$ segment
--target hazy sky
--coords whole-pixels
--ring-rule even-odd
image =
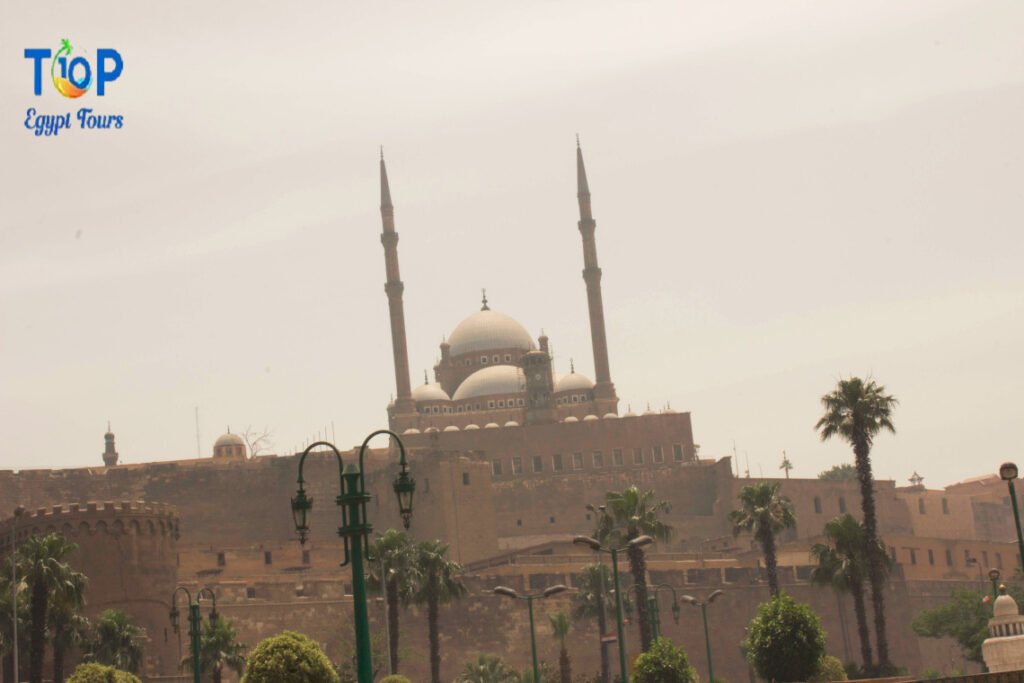
[[[1020,434],[1024,341],[1024,194],[1024,5],[1017,0],[662,2],[308,2],[43,3],[6,1],[0,16],[0,468],[98,465],[108,418],[124,463],[195,457],[198,405],[203,456],[226,426],[272,428],[277,452],[288,452],[331,427],[344,447],[386,424],[385,404],[394,390],[378,206],[377,146],[384,144],[396,210],[413,382],[434,362],[441,338],[478,307],[481,286],[495,308],[552,337],[558,371],[593,373],[575,196],[574,133],[581,134],[593,196],[613,378],[625,406],[690,410],[702,456],[747,455],[753,474],[777,475],[783,449],[803,477],[850,458],[846,445],[819,443],[813,430],[821,396],[846,374],[871,374],[900,399],[896,436],[877,440],[876,474],[903,482],[916,469],[932,487],[995,470],[1001,460],[1024,457]],[[34,97],[26,47],[56,47],[66,36],[80,55],[111,46],[124,55],[124,72],[103,97],[62,98],[44,78],[43,96]],[[84,107],[125,117],[122,130],[63,130],[56,138],[36,137],[23,127],[27,107],[60,114]]]

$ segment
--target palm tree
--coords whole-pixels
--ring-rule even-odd
[[[0,650],[3,654],[3,676],[5,681],[20,680],[14,676],[13,638],[12,597],[10,556],[0,571]],[[18,605],[19,658],[24,662],[26,653],[24,634],[28,623],[28,605],[24,599],[19,598]],[[19,593],[24,591],[24,582],[19,580]]]
[[[232,670],[241,677],[246,661],[244,654],[247,646],[237,642],[237,634],[232,622],[225,619],[219,619],[212,623],[208,621],[203,621],[201,629],[200,652],[200,672],[211,671],[213,683],[221,683],[223,670],[227,668]],[[182,660],[182,667],[192,672],[192,657],[187,657]]]
[[[786,455],[785,451],[783,451],[783,458],[779,469],[785,471],[785,475],[786,479],[790,479],[790,471],[794,468],[791,462]]]
[[[776,549],[776,534],[785,529],[795,528],[796,521],[792,506],[789,499],[779,496],[779,484],[766,482],[743,487],[738,497],[742,507],[731,512],[729,518],[733,526],[733,534],[737,536],[741,533],[750,532],[762,548],[770,591],[773,597],[778,596],[779,590]]]
[[[441,683],[440,677],[439,605],[464,597],[467,591],[458,576],[462,570],[461,565],[447,559],[448,545],[438,540],[420,542],[415,549],[415,564],[418,577],[413,602],[427,605],[431,674],[431,683]]]
[[[585,565],[580,575],[574,580],[576,591],[572,597],[572,617],[574,621],[587,620],[597,617],[599,637],[607,633],[607,614],[615,609],[615,602],[608,588],[612,583],[611,573],[607,565],[600,563]],[[610,663],[607,645],[602,641],[600,645],[601,657],[601,680],[605,683],[609,682]]]
[[[369,586],[371,590],[381,591],[381,571],[383,571],[385,588],[384,594],[388,618],[388,630],[390,661],[390,671],[398,674],[399,654],[399,604],[406,605],[410,602],[415,588],[415,545],[406,533],[390,529],[376,539],[372,551],[374,561],[370,561]]]
[[[59,534],[51,533],[44,536],[32,536],[18,548],[17,559],[19,570],[29,593],[30,616],[29,651],[29,683],[42,683],[43,663],[47,638],[47,624],[48,608],[52,597],[74,591],[76,587],[84,589],[85,577],[72,569],[66,560],[78,547]]]
[[[141,663],[143,651],[141,643],[146,634],[144,629],[132,623],[128,615],[120,610],[108,609],[101,613],[94,623],[94,637],[90,644],[89,658],[93,661],[132,673],[136,673]]]
[[[669,512],[670,506],[666,501],[653,502],[654,491],[641,491],[635,486],[631,486],[620,492],[607,492],[606,499],[609,514],[614,525],[610,534],[619,546],[625,545],[630,541],[642,535],[648,535],[657,540],[666,541],[671,534],[671,527],[660,520],[659,515]],[[643,548],[639,546],[630,546],[627,552],[630,564],[630,568],[636,587],[642,650],[646,652],[651,647],[652,637],[648,613],[646,582],[646,563]]]
[[[82,573],[73,572],[68,583],[60,590],[55,591],[50,602],[48,614],[48,626],[52,641],[53,667],[53,683],[64,683],[64,667],[67,651],[72,647],[83,643],[88,630],[89,622],[80,612],[84,608],[87,579]]]
[[[466,662],[463,673],[456,679],[456,683],[519,683],[520,677],[516,671],[509,668],[499,656],[488,654],[480,654],[476,662]]]
[[[884,610],[885,555],[879,543],[870,453],[875,436],[882,430],[896,433],[891,417],[893,410],[898,403],[897,399],[885,393],[885,388],[871,380],[850,377],[839,381],[835,389],[821,398],[825,412],[815,425],[823,441],[838,435],[853,447],[857,477],[860,484],[864,534],[868,573],[871,588],[879,666],[884,672],[892,669],[889,657]]]
[[[864,671],[873,671],[873,661],[864,598],[864,581],[867,563],[865,553],[863,526],[848,513],[830,520],[824,527],[824,533],[830,543],[819,543],[812,546],[810,552],[812,558],[816,563],[811,575],[811,582],[817,585],[831,587],[839,594],[850,593],[853,599]]]
[[[570,621],[567,615],[563,612],[558,612],[553,615],[549,615],[549,620],[551,624],[554,637],[558,639],[560,644],[559,664],[560,674],[560,683],[571,683],[571,661],[566,647],[565,640],[570,630]]]

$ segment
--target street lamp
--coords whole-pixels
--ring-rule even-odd
[[[603,563],[599,561],[599,581],[597,601],[597,611],[602,672],[602,683],[610,683],[610,677],[608,657],[608,644],[604,639],[606,627],[605,597],[607,590],[605,583],[605,571]],[[604,538],[611,527],[611,518],[607,512],[607,506],[603,504],[596,506],[589,503],[585,506],[588,511],[598,515],[595,535]]]
[[[707,617],[707,606],[724,593],[722,590],[716,590],[711,593],[702,601],[688,595],[682,596],[682,600],[694,606],[698,606],[701,608],[706,642],[706,648],[709,676],[709,682],[714,683],[712,656]]]
[[[623,620],[622,594],[620,588],[618,566],[618,553],[622,551],[651,544],[655,541],[650,535],[643,535],[629,541],[626,546],[615,548],[604,548],[599,541],[593,538],[579,535],[574,537],[573,543],[587,546],[596,552],[605,552],[610,554],[612,558],[613,573],[616,602],[617,633],[620,665],[620,678],[622,683],[629,683],[626,662]]]
[[[999,469],[999,474],[1000,478],[1007,482],[1013,511],[1018,541],[1019,560],[1024,568],[1024,534],[1022,531],[1017,499],[1015,492],[1014,481],[1018,476],[1018,468],[1013,462],[1004,462]]]
[[[336,533],[343,539],[344,559],[340,566],[352,565],[353,604],[357,657],[357,683],[373,683],[373,672],[366,588],[363,561],[369,554],[368,539],[373,530],[367,519],[366,504],[372,498],[365,488],[364,457],[369,441],[377,435],[387,434],[397,443],[400,453],[400,470],[392,485],[397,498],[404,527],[408,529],[410,524],[415,483],[409,473],[404,445],[398,435],[391,430],[376,430],[366,437],[359,451],[359,462],[345,466],[341,454],[334,445],[323,441],[316,442],[307,447],[300,457],[296,496],[290,500],[293,518],[300,542],[304,544],[309,535],[309,515],[314,501],[307,497],[304,488],[303,468],[306,457],[315,447],[324,446],[332,450],[338,462],[341,492],[334,501],[342,510],[342,525]]]
[[[17,537],[16,533],[18,520],[25,511],[24,506],[17,506],[14,511],[14,516],[12,523],[11,563],[12,573],[12,634],[13,656],[13,668],[15,681],[19,680],[18,640],[17,583],[17,560],[16,556],[17,544]]]
[[[537,655],[535,632],[533,604],[534,599],[544,599],[565,591],[569,589],[564,585],[559,584],[549,587],[540,593],[534,594],[521,595],[511,588],[500,586],[494,588],[492,593],[516,599],[526,600],[528,606],[530,629],[533,672],[533,677],[534,683],[540,683],[540,673]]]
[[[1000,569],[993,568],[988,571],[988,576],[992,584],[993,596],[993,601],[998,595],[998,585],[1001,575]]]
[[[662,590],[670,590],[673,596],[672,612],[674,622],[678,625],[680,617],[680,609],[678,596],[674,587],[668,584],[663,583],[654,585],[647,585],[648,619],[653,637],[655,640],[661,636],[660,613],[660,605],[658,601],[658,592]],[[633,584],[626,589],[627,594],[632,590],[638,597],[638,584]],[[631,606],[626,602],[625,607],[627,613],[631,612]]]
[[[193,679],[194,683],[200,683],[201,671],[201,616],[199,602],[205,595],[213,602],[209,619],[211,627],[216,626],[219,616],[216,610],[216,597],[213,591],[208,587],[199,588],[195,596],[195,602],[187,588],[179,585],[172,594],[169,616],[174,634],[179,634],[180,618],[180,613],[176,605],[176,597],[179,592],[183,592],[187,599],[190,643],[190,648],[192,659]]]

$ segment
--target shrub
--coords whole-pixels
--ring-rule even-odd
[[[395,674],[384,677],[379,683],[411,683],[410,679],[402,675]]]
[[[820,661],[818,671],[810,681],[817,683],[826,683],[849,680],[848,679],[843,663],[837,658],[830,655],[824,655]]]
[[[748,638],[745,643],[749,660],[761,678],[775,682],[809,681],[818,671],[820,662],[825,653],[825,635],[817,615],[805,604],[795,602],[789,595],[781,594],[762,604],[750,625]]]
[[[697,676],[695,670],[691,667],[683,649],[673,646],[671,642],[664,638],[657,638],[647,652],[643,653],[636,659],[633,679],[635,683],[697,683]]]
[[[339,683],[339,679],[331,663],[316,642],[303,634],[291,631],[286,631],[262,641],[254,648],[248,660],[242,683]]]
[[[95,663],[80,664],[68,679],[66,683],[141,683],[139,678],[130,673],[116,669],[111,666],[107,666]]]

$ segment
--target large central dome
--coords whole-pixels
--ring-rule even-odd
[[[451,355],[456,356],[473,352],[507,349],[520,349],[526,351],[534,349],[534,344],[529,334],[523,326],[509,316],[496,311],[485,309],[474,313],[459,323],[448,339]]]

